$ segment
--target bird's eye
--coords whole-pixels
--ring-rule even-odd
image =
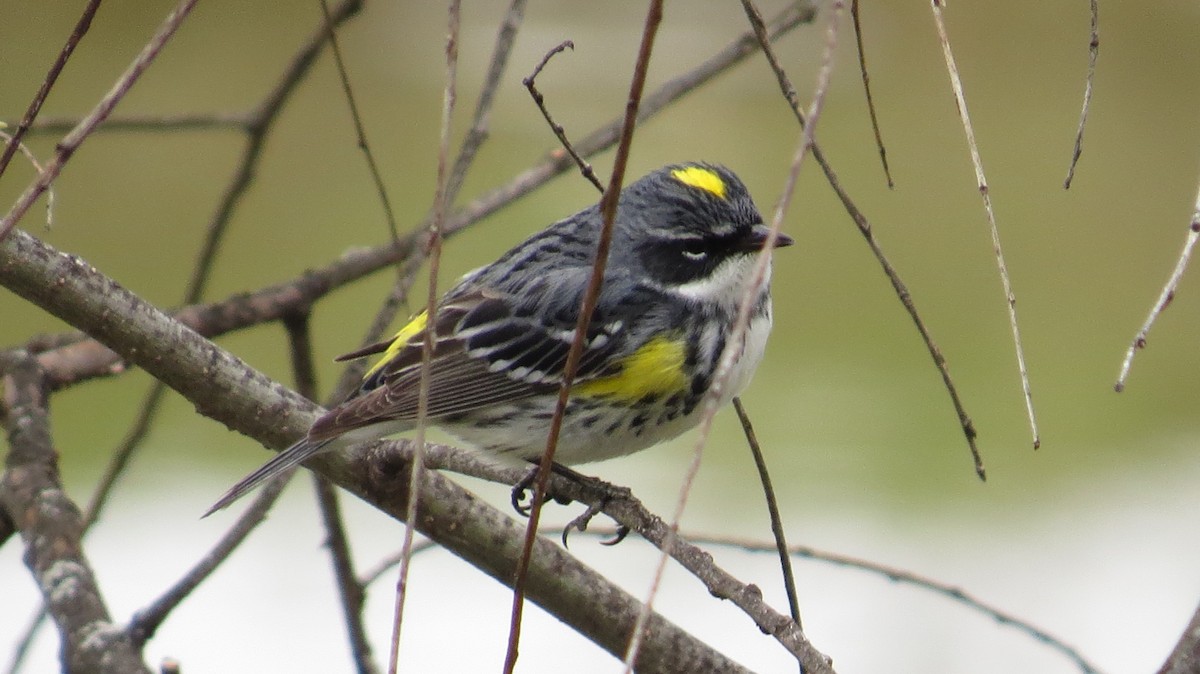
[[[681,249],[683,256],[688,259],[694,261],[701,261],[707,258],[708,254],[707,248],[704,241],[696,239],[683,242]]]

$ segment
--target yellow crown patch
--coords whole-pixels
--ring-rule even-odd
[[[690,166],[682,168],[672,170],[672,176],[684,184],[706,191],[723,200],[726,198],[726,185],[722,178],[712,169],[699,166]]]

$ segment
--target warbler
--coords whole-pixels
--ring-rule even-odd
[[[699,423],[704,399],[733,330],[739,305],[752,279],[756,256],[767,242],[769,231],[742,181],[727,168],[705,163],[667,165],[626,186],[620,194],[606,269],[563,419],[554,459],[563,464],[587,463],[629,454],[680,434]],[[467,274],[440,299],[433,319],[434,341],[428,376],[427,423],[438,426],[482,452],[501,460],[538,461],[544,450],[581,304],[590,280],[603,216],[593,205],[534,234],[490,264]],[[304,437],[232,487],[205,515],[225,507],[264,481],[318,453],[414,428],[417,420],[424,336],[432,321],[423,311],[387,340],[339,358],[345,360],[383,353],[351,396],[318,418]],[[754,297],[746,335],[719,400],[723,406],[746,387],[762,356],[773,318],[768,275]],[[774,246],[792,245],[792,238],[779,233]]]

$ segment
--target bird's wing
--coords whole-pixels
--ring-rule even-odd
[[[520,293],[504,293],[484,288],[458,294],[439,307],[434,325],[435,342],[429,366],[428,418],[434,419],[553,392],[560,386],[578,315],[579,293],[566,291],[562,286],[552,287],[542,280],[520,288]],[[428,324],[421,314],[390,340],[343,357],[360,357],[383,351],[385,355],[368,373],[358,392],[315,423],[308,436],[316,440],[334,437],[347,431],[385,421],[416,420],[420,387],[423,343]],[[626,338],[628,319],[613,311],[596,312],[589,328],[575,381],[579,383],[612,373],[612,354],[620,354]],[[574,282],[563,285],[569,288],[580,286]]]

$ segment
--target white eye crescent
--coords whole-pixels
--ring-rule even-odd
[[[693,261],[703,261],[709,256],[703,241],[690,241],[685,243],[681,251],[682,255],[686,258]]]

